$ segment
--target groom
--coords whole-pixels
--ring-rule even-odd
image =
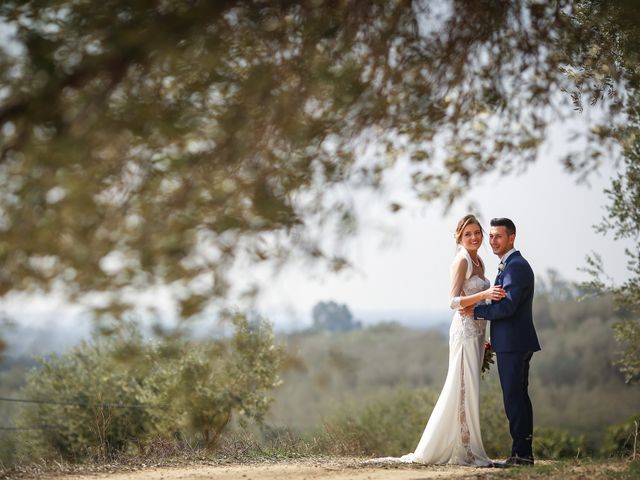
[[[532,405],[528,392],[529,363],[534,352],[539,351],[540,347],[533,322],[532,309],[534,290],[534,274],[529,264],[514,247],[516,228],[513,222],[507,218],[493,218],[490,224],[490,244],[494,254],[500,258],[499,271],[495,281],[495,285],[502,285],[507,295],[502,300],[489,304],[475,306],[473,313],[476,319],[491,320],[490,334],[492,346],[497,355],[497,365],[503,394],[504,408],[509,421],[510,434],[513,440],[511,455],[504,463],[496,466],[533,465],[534,461],[532,449],[533,419]]]

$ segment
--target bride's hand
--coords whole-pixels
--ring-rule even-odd
[[[496,301],[500,300],[506,296],[506,291],[499,285],[495,285],[484,291],[484,298]]]

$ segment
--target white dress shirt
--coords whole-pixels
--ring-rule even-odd
[[[507,259],[510,255],[516,251],[515,247],[514,247],[504,254],[500,259],[500,263],[501,263],[505,264]]]

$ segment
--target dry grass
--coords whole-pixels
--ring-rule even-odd
[[[640,479],[640,461],[631,461],[627,459],[592,459],[586,458],[581,460],[544,462],[533,467],[524,467],[505,469],[492,469],[480,475],[471,475],[464,478],[488,480],[508,479],[531,480],[537,479],[554,480],[633,480]]]
[[[363,464],[361,456],[327,455],[327,447],[322,440],[303,438],[291,430],[280,429],[276,431],[265,431],[261,440],[248,431],[236,431],[224,436],[215,451],[209,451],[184,439],[180,441],[163,438],[157,438],[132,452],[121,454],[108,459],[98,458],[82,463],[71,463],[60,460],[36,461],[17,465],[8,470],[0,470],[0,480],[29,480],[39,478],[56,478],[110,474],[135,479],[140,471],[155,478],[149,471],[157,470],[160,478],[171,478],[172,472],[193,472],[205,469],[214,473],[220,468],[231,468],[235,471],[241,471],[245,468],[253,473],[280,469],[284,472],[292,472],[291,479],[298,478],[297,473],[318,469],[331,478],[325,471],[335,471],[337,478],[349,478],[349,471],[359,478],[369,466]],[[387,470],[389,474],[398,469],[419,473],[420,477],[437,472],[439,478],[502,479],[508,478],[558,480],[608,479],[627,480],[640,478],[640,461],[619,458],[597,459],[582,458],[578,460],[560,461],[540,461],[533,468],[491,469],[478,469],[447,466],[394,465],[376,467],[376,479]],[[390,476],[394,478],[405,478],[398,472]]]

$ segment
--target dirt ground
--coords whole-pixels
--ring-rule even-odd
[[[414,465],[392,466],[364,466],[356,462],[305,461],[292,463],[233,465],[209,465],[150,468],[131,472],[109,473],[72,474],[45,476],[47,480],[189,480],[279,480],[284,478],[290,480],[397,480],[450,479],[481,475],[491,469],[455,466],[426,466]]]
[[[623,459],[599,461],[590,460],[557,462],[548,460],[537,461],[535,468],[500,469],[453,466],[378,464],[364,464],[362,459],[339,457],[321,458],[279,459],[242,463],[202,463],[194,464],[184,463],[171,466],[136,466],[114,465],[112,470],[72,472],[68,470],[56,473],[50,470],[46,473],[42,471],[14,477],[23,480],[206,480],[363,480],[418,480],[441,479],[493,480],[512,478],[527,480],[543,478],[547,480],[607,480],[611,478],[628,479],[640,479],[640,464]],[[15,476],[1,476],[7,480]]]

